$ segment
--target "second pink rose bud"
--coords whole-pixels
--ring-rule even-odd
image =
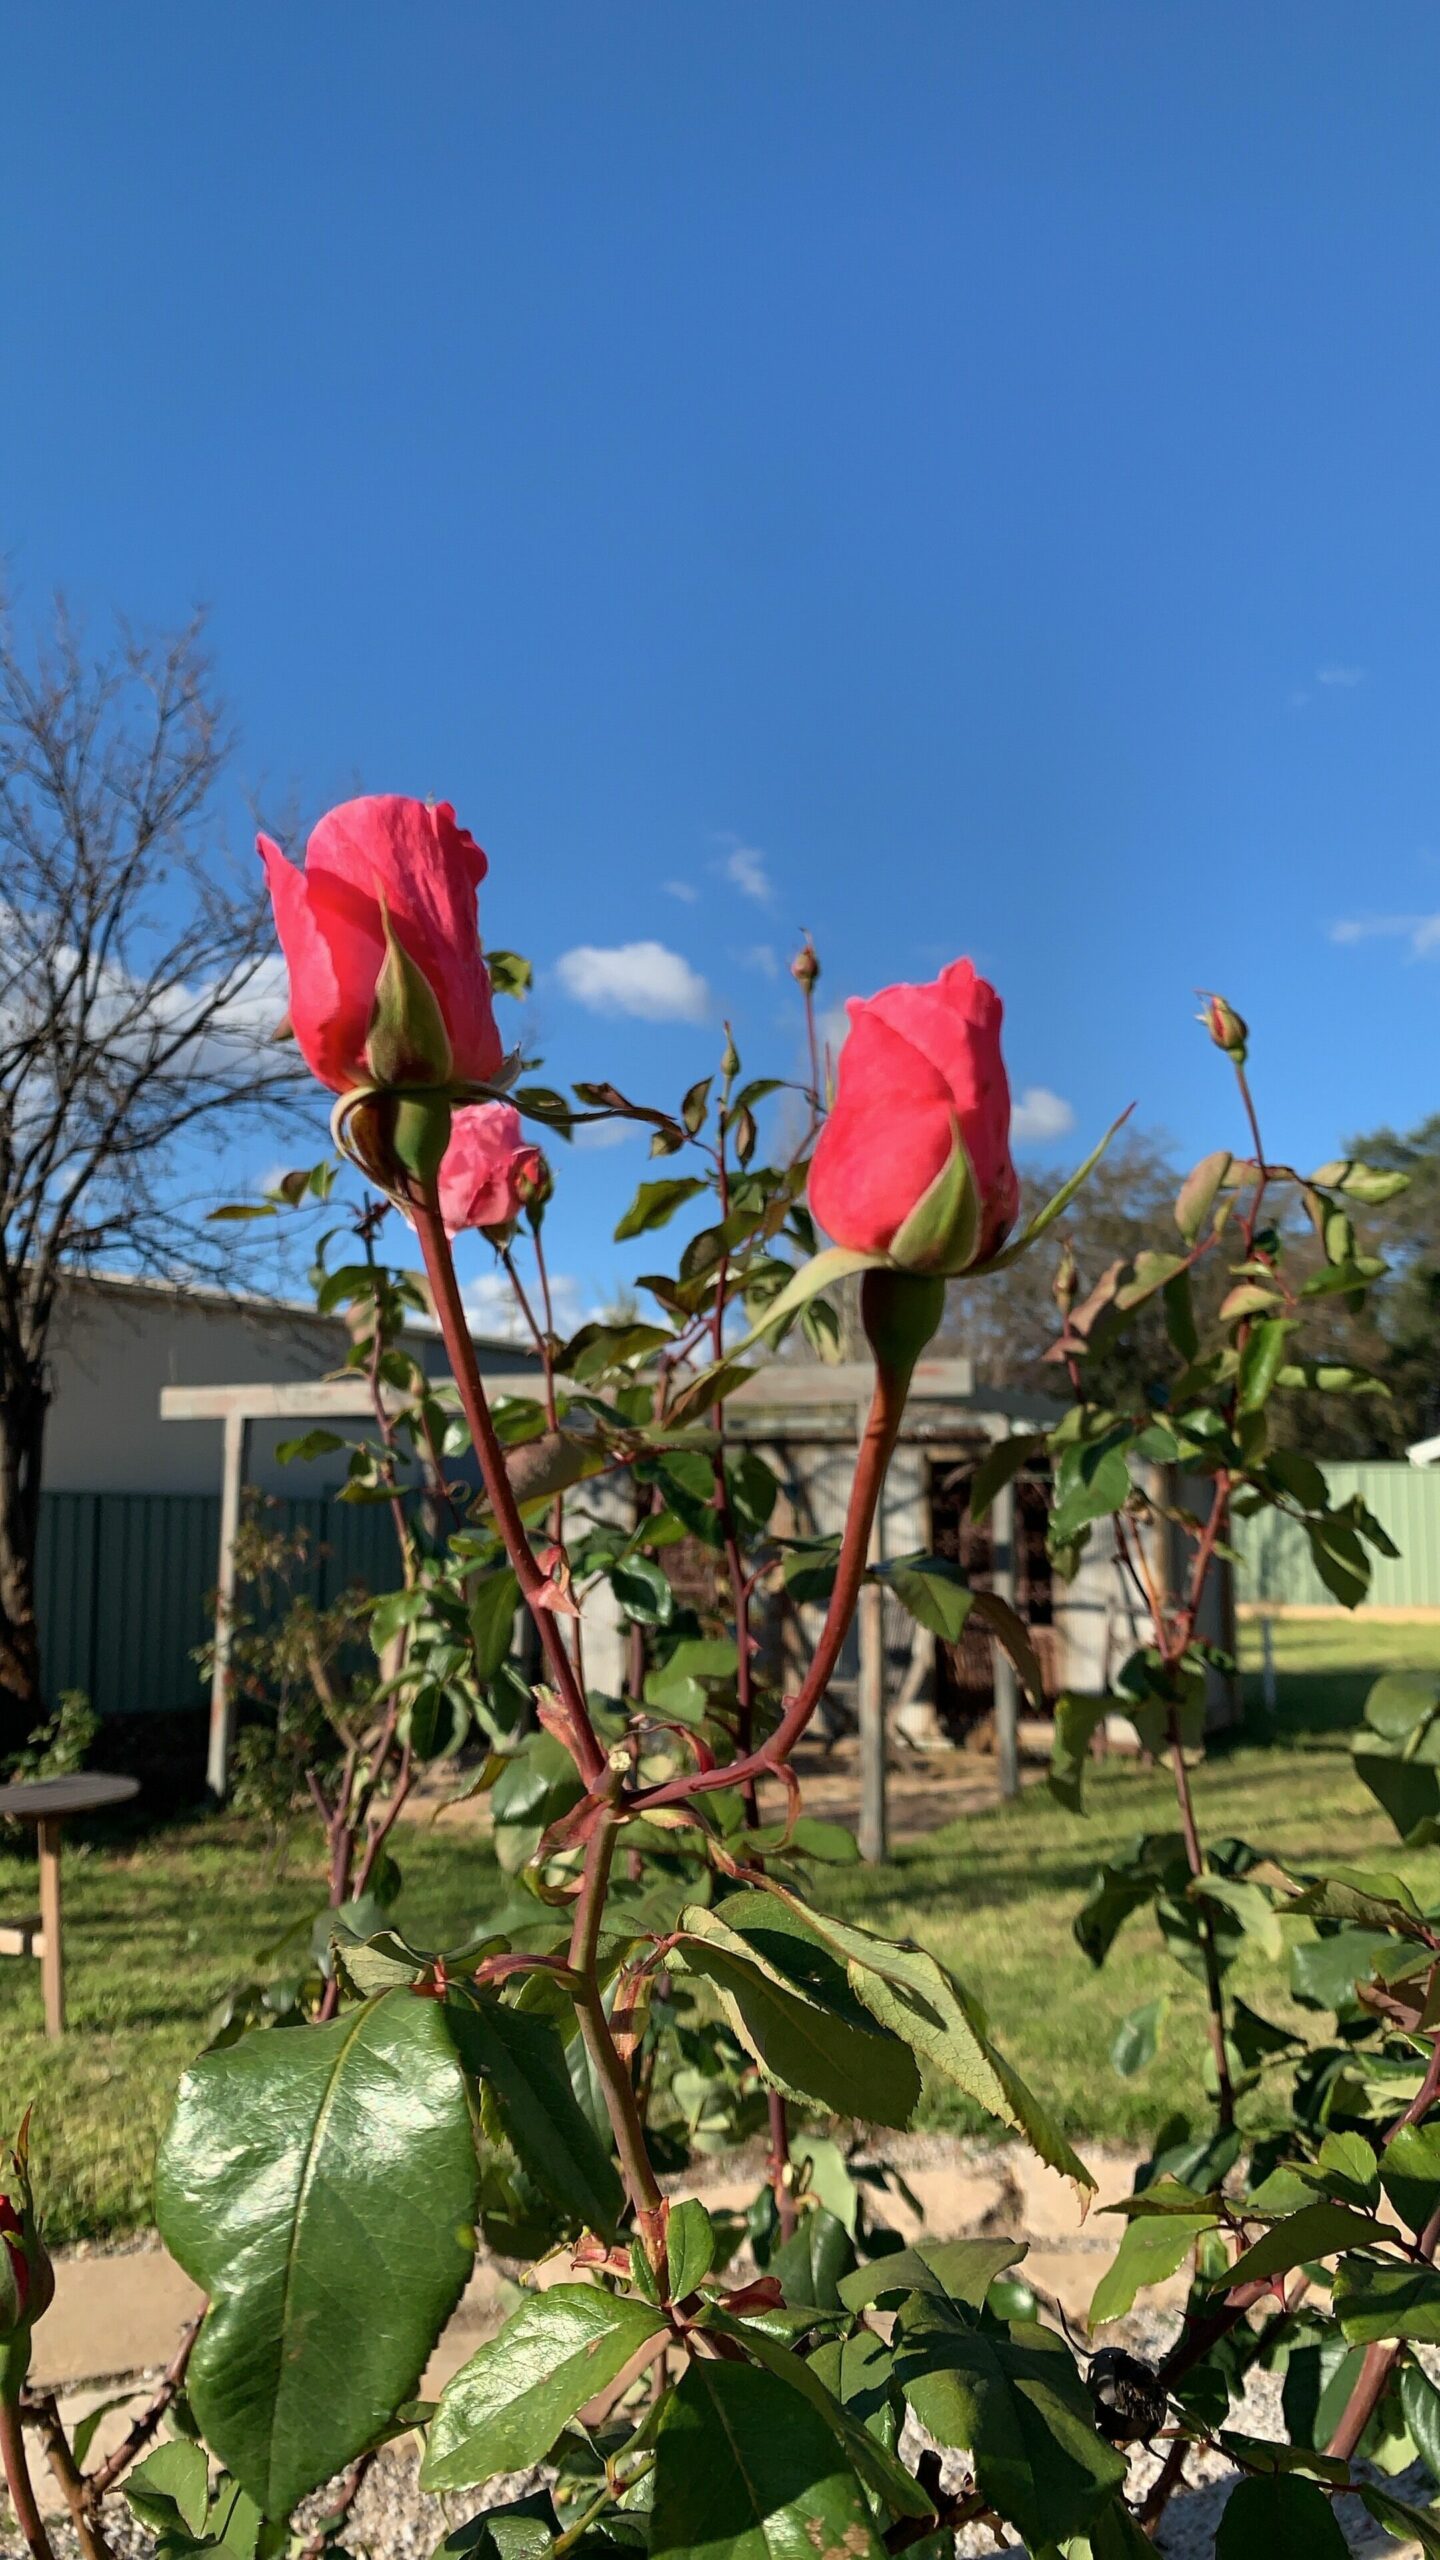
[[[496,1230],[512,1228],[528,1205],[549,1195],[549,1168],[541,1149],[525,1139],[519,1112],[509,1103],[463,1105],[454,1111],[451,1134],[439,1175],[439,1204],[445,1229],[451,1237],[469,1229]]]

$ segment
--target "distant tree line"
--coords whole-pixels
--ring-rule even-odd
[[[1380,1373],[1390,1390],[1389,1396],[1315,1397],[1293,1394],[1277,1400],[1273,1418],[1277,1436],[1322,1458],[1396,1458],[1414,1441],[1440,1431],[1440,1117],[1439,1111],[1405,1134],[1387,1127],[1347,1139],[1336,1152],[1410,1175],[1410,1188],[1389,1203],[1356,1214],[1362,1239],[1391,1265],[1358,1315],[1337,1295],[1315,1301],[1310,1341],[1313,1351]],[[1059,1248],[1027,1255],[997,1279],[951,1285],[942,1346],[973,1357],[979,1382],[1063,1395],[1067,1384],[1047,1354],[1057,1335],[1057,1311],[1052,1293]],[[1111,1264],[1145,1250],[1175,1250],[1173,1204],[1181,1165],[1161,1132],[1124,1134],[1090,1179],[1064,1222],[1083,1297]],[[1123,1408],[1145,1377],[1174,1366],[1157,1298],[1102,1357],[1091,1381],[1091,1394]],[[1233,1279],[1218,1255],[1195,1273],[1196,1298],[1221,1297]],[[1060,1175],[1048,1166],[1025,1179],[1026,1212],[1053,1193]],[[1305,1239],[1296,1240],[1303,1269]]]

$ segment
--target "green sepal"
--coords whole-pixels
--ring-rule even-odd
[[[907,1384],[917,1362],[938,1328],[944,1314],[945,1288],[943,1277],[888,1270],[869,1270],[862,1277],[860,1299],[862,1325],[881,1375],[899,1384]]]
[[[382,1086],[449,1085],[455,1065],[449,1036],[439,1001],[428,979],[397,939],[383,896],[380,905],[386,949],[377,981],[365,1052],[375,1081]]]
[[[957,1117],[951,1112],[951,1152],[942,1168],[899,1226],[891,1240],[888,1257],[895,1266],[908,1272],[957,1274],[967,1269],[975,1257],[980,1225],[980,1196]]]

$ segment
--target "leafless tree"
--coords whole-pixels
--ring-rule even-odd
[[[188,1144],[222,1118],[231,1132],[272,1119],[296,1084],[292,1052],[273,1043],[284,1000],[264,900],[214,849],[213,796],[233,745],[198,623],[154,640],[121,630],[113,645],[95,652],[62,609],[47,642],[29,648],[10,617],[0,617],[0,1542],[0,1756],[26,1738],[41,1705],[34,1566],[49,1385],[47,1346],[62,1279],[98,1267],[179,1277],[211,1276],[233,1257],[233,1227],[209,1244],[190,1197],[196,1159]]]

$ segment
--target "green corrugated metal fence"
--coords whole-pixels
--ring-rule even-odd
[[[193,1656],[210,1632],[209,1598],[217,1580],[219,1496],[56,1493],[42,1496],[38,1565],[38,1599],[45,1684],[52,1700],[68,1687],[84,1690],[101,1716],[202,1707],[206,1692]],[[307,1531],[313,1562],[298,1583],[321,1605],[355,1582],[375,1592],[395,1587],[399,1574],[393,1522],[384,1507],[349,1505],[322,1498],[279,1502],[271,1515],[276,1526]]]
[[[1339,1504],[1356,1491],[1401,1551],[1397,1559],[1376,1558],[1368,1605],[1396,1609],[1440,1607],[1440,1468],[1417,1468],[1403,1462],[1322,1462],[1333,1502]],[[1241,1559],[1238,1584],[1239,1600],[1294,1606],[1334,1605],[1333,1598],[1315,1572],[1304,1533],[1292,1522],[1268,1513],[1235,1526],[1234,1542]]]

